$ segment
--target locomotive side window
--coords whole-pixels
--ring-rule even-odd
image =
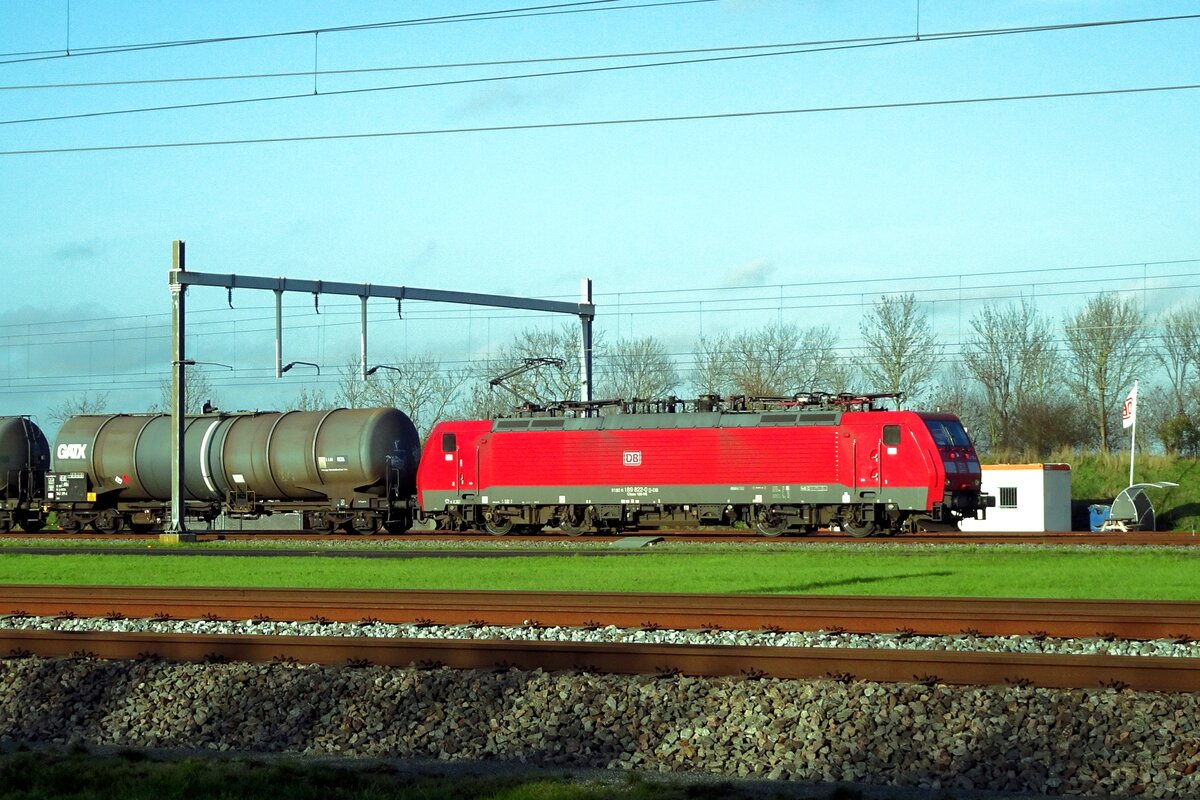
[[[442,451],[445,453],[450,453],[455,452],[457,448],[456,443],[456,434],[452,433],[444,433],[442,436]]]
[[[901,430],[899,425],[884,425],[883,430],[883,444],[889,446],[899,445],[901,440]]]

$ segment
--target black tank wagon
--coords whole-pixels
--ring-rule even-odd
[[[6,532],[18,526],[29,532],[40,531],[44,524],[40,509],[44,477],[50,463],[50,451],[46,437],[38,426],[26,417],[0,417],[0,532]]]
[[[187,515],[210,521],[222,513],[248,519],[267,514],[299,511],[320,531],[342,527],[363,533],[408,529],[411,519],[401,512],[413,492],[421,445],[415,428],[404,412],[391,408],[283,412],[223,413],[188,416],[185,421],[185,506]],[[87,415],[68,418],[57,435],[47,497],[57,511],[60,527],[75,532],[87,527],[111,534],[126,528],[139,532],[151,531],[168,517],[171,492],[170,416],[164,415]]]

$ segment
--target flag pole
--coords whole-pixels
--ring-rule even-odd
[[[1136,443],[1136,421],[1137,417],[1136,410],[1136,399],[1138,384],[1136,379],[1133,390],[1134,401],[1134,405],[1132,417],[1131,432],[1131,459],[1129,485],[1132,486],[1134,482],[1134,463]]]

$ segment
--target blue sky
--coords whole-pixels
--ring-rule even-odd
[[[938,329],[952,342],[979,304],[1020,293],[1037,295],[1055,318],[1106,287],[1138,293],[1150,312],[1196,296],[1200,263],[1163,264],[1200,258],[1200,89],[1122,95],[638,124],[121,151],[0,155],[0,266],[0,414],[37,413],[77,391],[109,391],[123,411],[154,403],[169,354],[162,332],[170,309],[166,280],[173,238],[187,240],[191,269],[574,298],[582,275],[593,278],[605,337],[658,335],[685,360],[693,335],[781,320],[838,326],[848,347],[858,337],[856,317],[882,291],[927,290]],[[716,62],[37,122],[18,120],[182,104],[363,88],[667,60],[652,58],[65,89],[0,89],[0,152],[127,145],[436,130],[817,108],[1200,84],[1200,19],[866,47]],[[306,30],[542,5],[499,2],[70,2],[40,0],[0,0],[0,87],[292,72],[322,71],[776,44],[915,34],[918,3],[731,0],[640,8],[647,0],[618,0],[576,13],[302,35],[102,55],[77,54],[91,47]],[[269,295],[241,291],[229,311],[224,291],[191,291],[193,354],[237,367],[218,376],[241,407],[285,404],[287,391],[267,381],[273,361]],[[383,302],[371,308],[380,360],[425,350],[453,363],[485,355],[524,326],[562,324],[558,319],[447,307],[407,307],[404,322]],[[961,2],[922,0],[921,34],[1200,13],[1200,2]],[[336,365],[357,346],[355,300],[325,297],[319,318],[307,297],[289,298],[285,357]],[[13,54],[66,49],[78,55],[30,61]]]

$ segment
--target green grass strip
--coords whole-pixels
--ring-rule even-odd
[[[251,798],[258,800],[618,800],[708,800],[759,797],[717,780],[698,785],[671,779],[644,780],[632,774],[610,783],[572,777],[568,771],[533,774],[438,776],[394,769],[386,764],[344,762],[312,763],[296,758],[187,758],[162,760],[130,747],[108,756],[91,756],[81,747],[80,752],[20,752],[0,755],[0,798],[18,800],[94,800],[117,797],[126,800],[224,800]],[[837,791],[812,795],[818,797],[839,797]]]
[[[206,557],[0,554],[0,583],[281,587],[391,589],[455,589],[581,591],[1016,597],[1100,599],[1200,600],[1200,549],[1009,548],[939,547],[906,548],[853,546],[805,546],[781,552],[651,553],[628,556],[590,556],[378,559],[299,557]]]

